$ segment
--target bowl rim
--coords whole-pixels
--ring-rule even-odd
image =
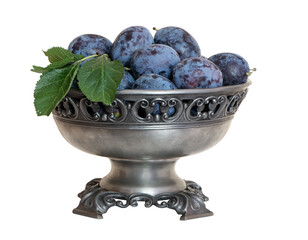
[[[190,94],[194,95],[195,94],[212,94],[224,92],[232,92],[239,91],[246,88],[252,84],[251,80],[249,78],[246,83],[236,85],[224,86],[215,88],[211,88],[189,89],[184,89],[162,90],[153,90],[137,89],[133,89],[117,90],[116,95],[117,96],[138,95],[149,95],[153,96],[158,95],[175,95]],[[80,90],[74,89],[69,89],[71,90],[68,92],[68,96],[72,94],[79,97],[85,97],[85,96]]]

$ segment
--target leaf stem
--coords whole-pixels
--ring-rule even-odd
[[[254,72],[258,69],[255,68],[253,68],[248,70],[251,70],[245,74],[248,76],[251,76],[253,72]]]
[[[76,63],[82,62],[90,58],[93,58],[99,56],[97,55],[93,55],[85,57],[80,60],[79,59]]]

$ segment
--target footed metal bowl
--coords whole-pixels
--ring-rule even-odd
[[[176,210],[178,214],[182,214],[181,220],[213,215],[213,213],[205,208],[204,201],[208,200],[203,194],[200,186],[193,182],[181,179],[175,172],[175,163],[181,157],[201,152],[213,146],[223,138],[229,128],[234,115],[246,95],[251,81],[244,84],[208,89],[162,90],[121,90],[116,93],[116,98],[109,107],[101,103],[89,101],[80,91],[71,90],[53,112],[54,119],[62,135],[70,144],[83,151],[100,156],[107,157],[111,160],[112,166],[110,173],[101,179],[94,179],[88,183],[85,190],[79,194],[81,201],[74,213],[91,217],[100,218],[112,206],[126,207],[131,206],[136,206],[138,201],[144,201],[147,208],[153,205],[163,208],[167,207]]]

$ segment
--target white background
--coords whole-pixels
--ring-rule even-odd
[[[139,239],[255,239],[308,239],[308,227],[307,106],[307,66],[308,62],[307,9],[301,0],[286,1],[241,1],[237,0],[227,1],[165,1],[110,1],[2,1],[0,5],[0,29],[1,103],[0,220],[0,239],[17,239]],[[177,26],[184,28],[196,38],[202,48],[202,54],[208,57],[219,52],[235,52],[245,57],[251,66],[259,70],[251,76],[252,84],[246,98],[239,109],[225,138],[213,148],[205,152],[181,159],[177,166],[177,172],[181,177],[199,182],[210,201],[205,205],[216,214],[212,217],[179,222],[179,217],[173,210],[144,207],[141,202],[137,208],[130,207],[126,209],[111,208],[101,221],[72,214],[71,210],[79,204],[76,194],[84,188],[85,183],[93,178],[106,175],[110,167],[108,159],[84,153],[74,148],[65,141],[57,129],[52,117],[36,117],[33,105],[33,90],[40,75],[30,72],[31,65],[47,65],[47,60],[42,51],[54,46],[67,47],[72,38],[85,33],[94,33],[102,35],[113,41],[119,32],[132,25],[142,25],[150,29],[154,27]]]

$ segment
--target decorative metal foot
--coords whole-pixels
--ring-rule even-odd
[[[78,196],[81,200],[78,207],[73,210],[73,213],[94,218],[101,219],[110,207],[117,206],[123,208],[130,206],[136,207],[138,205],[138,201],[145,201],[145,207],[150,207],[154,205],[160,208],[169,208],[175,210],[178,214],[182,214],[180,220],[185,220],[202,217],[212,216],[214,214],[206,208],[204,202],[209,200],[203,193],[200,186],[191,181],[186,181],[186,189],[175,193],[164,193],[153,196],[143,193],[136,193],[128,195],[119,192],[109,191],[101,187],[99,183],[101,179],[97,178],[89,182],[86,186],[85,190],[78,194]]]

